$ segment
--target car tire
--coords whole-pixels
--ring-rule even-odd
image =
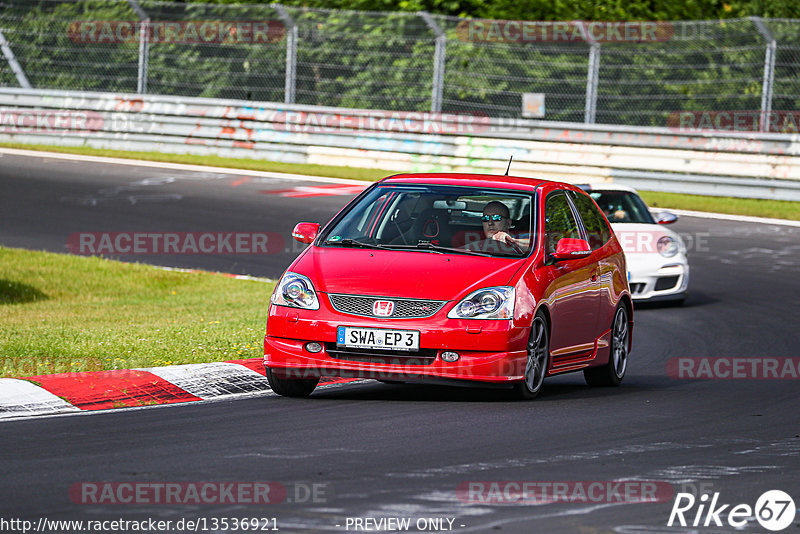
[[[629,317],[628,308],[621,302],[615,312],[611,327],[611,337],[608,362],[603,366],[584,369],[584,377],[587,383],[592,386],[619,386],[625,375],[627,369],[628,351],[630,338]]]
[[[305,379],[294,379],[278,377],[269,367],[265,368],[268,382],[272,390],[279,395],[289,397],[308,397],[314,390],[319,382],[319,378]]]
[[[542,389],[542,385],[548,369],[550,359],[549,344],[549,330],[546,315],[540,310],[535,316],[532,323],[527,346],[527,356],[524,380],[513,385],[513,397],[519,400],[528,400],[537,397]]]

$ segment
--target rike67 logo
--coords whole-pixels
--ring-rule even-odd
[[[722,527],[724,520],[730,527],[741,529],[754,517],[763,528],[772,531],[780,531],[790,526],[794,520],[796,512],[795,502],[787,493],[780,490],[770,490],[762,494],[757,500],[754,507],[747,504],[741,504],[733,505],[720,502],[720,493],[716,492],[711,496],[704,494],[697,498],[692,493],[677,493],[668,521],[667,526],[680,526],[707,527],[711,526]]]

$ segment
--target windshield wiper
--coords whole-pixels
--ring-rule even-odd
[[[454,248],[435,245],[428,243],[420,243],[416,245],[382,245],[362,242],[354,239],[347,238],[334,242],[325,241],[326,245],[341,245],[346,247],[363,248],[386,250],[423,250],[438,253],[447,253],[445,252],[488,257],[493,256],[487,253],[458,248]]]
[[[348,238],[333,242],[329,241],[324,242],[328,245],[342,245],[347,247],[368,248],[374,249],[389,250],[389,248],[382,245],[367,243]]]
[[[416,245],[391,245],[390,249],[407,249],[428,250],[440,253],[449,252],[470,255],[474,255],[486,257],[490,257],[492,255],[487,253],[458,248],[446,247],[423,242]]]

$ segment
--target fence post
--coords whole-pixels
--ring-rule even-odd
[[[446,34],[427,11],[420,11],[418,14],[435,35],[435,46],[433,62],[432,94],[431,99],[431,112],[436,113],[441,112],[444,83],[444,76],[446,52]]]
[[[772,110],[772,102],[774,82],[774,74],[777,46],[776,40],[769,29],[760,17],[750,17],[750,19],[756,26],[759,32],[765,39],[767,43],[765,55],[763,79],[762,84],[761,114],[759,128],[759,132],[769,132],[769,121]]]
[[[15,75],[19,84],[22,88],[29,89],[32,87],[24,71],[19,64],[9,44],[1,30],[0,31],[0,48],[8,63],[11,69]]]
[[[296,85],[297,44],[298,40],[298,26],[283,5],[279,4],[270,4],[276,11],[286,27],[287,47],[285,77],[285,96],[284,103],[291,104],[295,103]]]
[[[583,39],[590,44],[587,73],[587,78],[584,123],[591,124],[595,123],[598,92],[600,55],[600,45],[588,31],[583,21],[576,21],[575,23]]]
[[[148,72],[149,56],[149,25],[150,19],[146,12],[142,9],[137,0],[127,0],[130,6],[140,19],[141,23],[139,35],[139,55],[137,85],[137,93],[144,95],[147,91]]]
[[[584,122],[590,124],[595,123],[596,113],[596,107],[598,95],[599,72],[600,56],[600,45],[597,43],[592,43],[590,47],[589,56],[589,61],[587,77],[586,102],[585,109],[585,115]]]

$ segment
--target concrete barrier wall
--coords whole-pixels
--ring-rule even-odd
[[[639,128],[494,118],[471,114],[446,114],[390,112],[149,95],[72,92],[0,88],[0,142],[11,142],[260,159],[272,161],[336,165],[415,172],[505,172],[509,157],[513,155],[512,174],[568,181],[613,181],[650,190],[800,201],[800,135],[717,132],[684,132],[667,128]]]

